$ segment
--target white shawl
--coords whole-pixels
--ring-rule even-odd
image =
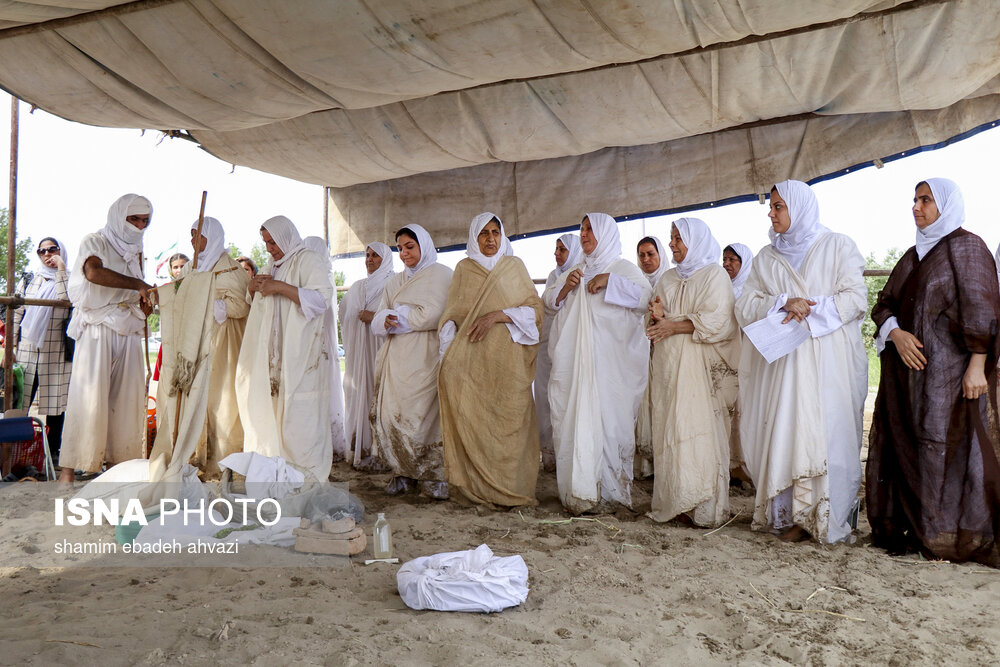
[[[559,276],[564,272],[579,264],[582,260],[584,255],[580,241],[579,236],[571,233],[567,233],[560,236],[558,240],[566,247],[569,252],[567,259],[562,266],[557,265],[554,271],[555,278]]]
[[[735,297],[739,297],[750,273],[753,261],[753,253],[749,247],[740,243],[734,243],[727,246],[741,259],[741,266],[739,271],[736,276],[731,279]]]
[[[475,261],[488,271],[491,271],[502,256],[510,256],[514,254],[510,243],[505,234],[502,222],[499,217],[489,211],[476,216],[471,222],[466,252],[467,256]],[[480,250],[478,244],[478,235],[487,224],[494,219],[498,221],[502,240],[500,246],[495,254],[491,256],[484,255]]]
[[[786,204],[791,221],[789,228],[784,233],[778,234],[772,229],[768,230],[771,245],[788,261],[792,268],[798,271],[806,254],[818,237],[830,231],[819,222],[818,202],[812,189],[805,182],[788,180],[774,185],[779,194]]]
[[[649,282],[650,286],[654,288],[661,275],[667,271],[669,267],[665,259],[669,256],[669,252],[665,254],[662,242],[655,235],[647,237],[652,240],[658,254],[660,262],[658,267],[653,273],[646,273],[643,269],[643,273]],[[639,269],[642,269],[641,264]]]
[[[718,263],[721,253],[719,245],[712,234],[706,222],[696,218],[680,218],[672,224],[677,228],[682,240],[687,248],[686,254],[683,260],[679,262],[674,262],[679,276],[683,279],[689,278],[697,271],[705,266]]]
[[[125,260],[129,272],[132,277],[143,279],[144,275],[144,269],[142,261],[143,237],[146,228],[141,230],[125,220],[128,214],[147,214],[152,215],[152,207],[147,198],[134,194],[125,194],[113,203],[109,210],[105,227],[100,231],[117,253]],[[136,213],[128,213],[130,209],[142,212]]]
[[[51,318],[53,306],[26,306],[24,316],[21,323],[20,340],[26,341],[41,349]],[[35,274],[44,277],[34,295],[25,295],[40,299],[56,299],[56,284],[55,279],[57,270],[42,264]],[[60,250],[60,255],[65,265],[69,267],[68,254],[61,242],[53,238]]]
[[[222,255],[226,253],[225,240],[225,233],[220,221],[212,217],[204,217],[201,234],[207,239],[206,249],[198,253],[198,265],[196,270],[200,272],[212,270]],[[199,221],[195,220],[190,229],[197,230]]]
[[[588,282],[601,273],[605,273],[610,265],[621,257],[621,247],[619,231],[616,222],[610,215],[603,213],[588,213],[587,217],[590,221],[592,232],[597,241],[596,249],[584,258],[585,269],[584,274],[584,281]]]
[[[412,268],[406,266],[405,273],[407,278],[412,278],[415,274],[428,266],[436,263],[437,253],[430,235],[423,227],[417,224],[410,224],[403,228],[408,229],[414,233],[421,251],[421,256],[416,266]]]
[[[916,228],[916,251],[920,260],[943,238],[963,225],[965,219],[964,198],[960,189],[957,184],[950,180],[942,178],[930,178],[925,181],[929,186],[939,212],[939,218],[933,223],[922,229]]]

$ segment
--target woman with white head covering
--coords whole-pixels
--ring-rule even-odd
[[[190,234],[195,260],[184,265],[176,283],[158,288],[160,314],[162,367],[157,389],[158,421],[157,438],[150,459],[150,480],[179,483],[183,466],[188,463],[197,466],[208,480],[220,476],[219,460],[243,449],[244,432],[238,409],[235,385],[236,368],[250,307],[246,300],[249,277],[227,253],[223,225],[214,217],[204,217],[199,236],[197,219],[191,224]],[[177,441],[173,442],[173,425],[178,391],[181,395]]]
[[[337,311],[332,307],[336,300],[336,285],[330,251],[325,240],[317,236],[309,236],[302,240],[306,248],[318,254],[324,261],[328,269],[330,282],[333,292],[324,319],[324,326],[328,335],[327,348],[330,352],[331,375],[330,398],[330,413],[334,461],[348,461],[351,456],[345,437],[344,402],[338,345],[338,324]]]
[[[24,405],[28,407],[37,399],[38,412],[44,416],[49,432],[49,444],[53,460],[58,457],[72,365],[72,350],[67,348],[66,330],[70,313],[69,308],[58,306],[23,306],[14,311],[13,342],[9,349],[16,348],[16,360],[22,365],[24,385],[29,398]],[[68,254],[63,245],[53,237],[45,237],[38,244],[37,255],[41,264],[26,286],[20,281],[15,291],[17,295],[27,298],[68,300]]]
[[[394,275],[392,249],[384,243],[374,242],[366,246],[365,261],[368,276],[354,283],[339,304],[339,317],[345,354],[345,370],[343,382],[345,401],[345,436],[349,453],[349,459],[355,468],[371,470],[375,463],[372,454],[372,438],[369,417],[369,409],[374,395],[376,355],[384,339],[373,335],[369,326],[384,292],[388,280]]]
[[[753,254],[749,247],[740,243],[733,243],[723,248],[723,259],[722,266],[730,277],[735,297],[739,298],[752,268]]]
[[[270,456],[279,456],[317,482],[326,482],[331,468],[333,452],[330,409],[331,363],[337,350],[331,350],[325,317],[334,293],[330,278],[329,259],[308,249],[291,221],[282,215],[263,222],[261,236],[272,259],[250,282],[249,291],[252,303],[237,367],[236,382],[239,410],[245,433],[244,450]]]
[[[580,238],[585,257],[582,264],[561,275],[547,296],[549,306],[558,311],[550,333],[549,350],[552,361],[549,393],[557,466],[557,479],[561,503],[572,512],[602,511],[614,502],[630,507],[637,410],[647,381],[649,365],[649,345],[643,330],[643,318],[651,292],[648,282],[637,266],[622,257],[618,229],[613,217],[602,213],[588,213],[582,220]]]
[[[1000,468],[989,425],[997,410],[995,388],[1000,342],[1000,296],[995,263],[982,239],[962,228],[965,215],[962,193],[954,182],[936,177],[917,184],[912,211],[916,227],[916,242],[896,264],[871,314],[878,329],[881,374],[870,434],[866,478],[867,509],[874,545],[897,555],[917,550],[929,558],[959,562],[972,560],[1000,568]]]
[[[579,266],[583,259],[583,252],[578,235],[566,233],[558,237],[555,243],[555,253],[556,267],[548,275],[542,296],[544,316],[540,333],[535,379],[533,386],[535,405],[539,426],[542,467],[546,472],[556,472],[556,463],[548,391],[548,385],[552,363],[548,348],[551,328],[557,311],[549,304],[554,296],[551,292],[559,277],[567,271]]]
[[[438,499],[446,499],[448,495],[444,466],[437,380],[440,359],[438,329],[446,303],[452,270],[436,262],[437,254],[430,236],[421,225],[411,224],[398,230],[395,239],[404,271],[389,277],[370,326],[372,333],[384,341],[376,359],[374,398],[370,414],[374,454],[378,462],[390,468],[394,475],[385,492],[393,495],[409,491],[419,485],[422,493]]]
[[[680,218],[672,224],[670,248],[675,266],[661,277],[655,289],[647,335],[654,344],[649,385],[651,401],[655,476],[650,517],[663,523],[676,517],[695,526],[714,527],[729,519],[730,410],[737,395],[736,371],[739,357],[738,332],[733,313],[734,298],[729,277],[719,263],[720,249],[707,224],[696,218]]]
[[[646,236],[637,243],[637,263],[649,282],[651,288],[655,289],[656,283],[663,274],[670,268],[665,261],[670,254],[659,239],[655,236]]]
[[[143,457],[142,444],[145,423],[144,366],[141,344],[146,318],[152,310],[149,285],[145,283],[142,252],[143,235],[151,221],[153,210],[148,198],[128,193],[111,204],[105,225],[100,231],[84,236],[66,289],[74,308],[67,334],[75,340],[74,371],[71,375],[64,428],[64,442],[60,457],[60,482],[73,482],[75,469],[98,473],[104,463],[116,463]]]
[[[438,381],[445,464],[451,498],[461,501],[506,507],[537,504],[535,493],[539,461],[538,429],[531,390],[543,311],[540,298],[523,263],[513,253],[499,217],[489,212],[476,216],[470,225],[467,258],[458,263],[451,282],[446,307],[441,319],[441,332],[450,327],[452,339],[442,357]]]
[[[746,465],[756,487],[753,528],[774,528],[786,541],[805,539],[808,534],[826,543],[850,540],[860,482],[860,455],[864,401],[867,394],[867,359],[859,326],[868,302],[863,278],[864,260],[851,238],[831,231],[820,224],[817,199],[806,183],[785,180],[771,190],[771,243],[754,258],[752,271],[736,304],[736,316],[741,328],[769,317],[776,327],[807,327],[811,336],[791,352],[769,364],[752,344],[743,344],[739,369],[740,435]]]
[[[653,443],[650,398],[650,389],[647,383],[640,406],[636,423],[636,452],[634,472],[636,478],[645,479],[653,475]],[[659,279],[669,268],[666,258],[670,255],[657,236],[645,236],[637,243],[637,261],[638,265],[654,290]]]

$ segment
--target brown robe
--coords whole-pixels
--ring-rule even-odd
[[[442,359],[439,377],[439,394],[445,467],[451,494],[478,503],[503,506],[534,505],[539,462],[539,435],[531,385],[534,378],[538,345],[523,345],[513,342],[506,326],[494,325],[483,340],[471,344],[467,334],[476,319],[492,311],[521,306],[531,306],[536,312],[536,326],[541,327],[544,307],[520,258],[504,256],[489,273],[474,260],[464,259],[456,267],[441,325],[452,319],[457,327],[455,338]]]
[[[897,263],[871,314],[878,328],[893,314],[902,329],[915,335],[924,345],[922,352],[929,362],[923,371],[908,370],[890,343],[881,355],[881,376],[871,431],[866,476],[867,509],[874,545],[898,554],[917,549],[930,558],[964,561],[971,560],[1000,567],[1000,547],[997,542],[1000,525],[1000,469],[995,434],[990,432],[990,417],[996,414],[996,372],[1000,338],[1000,296],[994,258],[979,237],[960,228],[942,239],[921,261],[912,247]],[[986,369],[990,392],[973,402],[962,397],[962,378],[973,353],[987,354]]]

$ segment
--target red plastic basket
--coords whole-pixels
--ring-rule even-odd
[[[33,422],[34,436],[32,440],[11,443],[12,447],[12,470],[16,470],[20,467],[33,466],[43,476],[45,469],[45,455],[43,437],[43,428],[38,422]]]

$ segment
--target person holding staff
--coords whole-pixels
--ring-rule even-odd
[[[144,282],[143,235],[151,220],[153,210],[148,198],[128,193],[114,202],[109,210],[107,223],[100,231],[84,237],[67,289],[74,310],[67,334],[76,340],[74,371],[71,375],[64,428],[64,443],[60,456],[60,483],[73,483],[75,469],[97,473],[104,463],[116,463],[143,457],[142,445],[146,402],[141,340],[146,318],[152,310],[151,286]]]

